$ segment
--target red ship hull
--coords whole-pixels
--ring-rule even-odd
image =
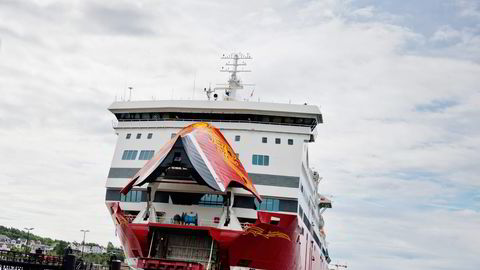
[[[130,223],[121,210],[118,202],[107,204],[116,227],[117,234],[122,244],[130,266],[143,269],[171,269],[202,270],[207,269],[205,264],[197,263],[191,261],[169,260],[150,256],[152,246],[150,242],[152,230],[174,230],[179,231],[183,234],[190,234],[196,232],[203,232],[209,235],[218,244],[217,255],[219,264],[209,269],[218,269],[225,270],[235,266],[239,269],[306,270],[318,269],[319,270],[328,269],[327,264],[322,259],[318,250],[314,251],[312,247],[308,245],[308,241],[302,245],[302,233],[298,223],[296,215],[283,214],[259,211],[257,223],[241,231],[226,230],[210,227],[173,224],[150,223]],[[301,259],[302,248],[305,253],[305,259]],[[277,222],[270,222],[273,218]]]

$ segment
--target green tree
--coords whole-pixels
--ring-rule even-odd
[[[55,254],[59,256],[63,256],[65,252],[65,250],[68,246],[69,245],[68,242],[62,240],[58,240],[54,248],[54,250]]]
[[[115,250],[115,248],[112,242],[108,242],[107,247],[107,253],[113,253]]]

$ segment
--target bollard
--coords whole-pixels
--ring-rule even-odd
[[[110,269],[113,270],[120,270],[121,266],[121,261],[119,260],[112,260],[111,263]]]
[[[75,269],[75,265],[76,259],[75,255],[71,254],[69,254],[64,257],[63,270],[73,270]]]

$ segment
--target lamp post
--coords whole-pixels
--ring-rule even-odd
[[[89,233],[89,230],[83,230],[83,229],[79,231],[83,232],[83,236],[82,249],[81,258],[83,259],[84,250],[85,242],[85,236],[88,231]]]
[[[29,239],[30,231],[34,229],[33,227],[31,228],[24,228],[27,232],[27,240],[25,249],[25,253],[27,253]]]

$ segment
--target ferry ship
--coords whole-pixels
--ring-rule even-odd
[[[328,269],[330,263],[322,213],[333,205],[328,198],[320,194],[318,188],[321,177],[309,165],[309,145],[316,141],[317,125],[322,123],[322,114],[317,106],[304,104],[284,104],[238,100],[237,92],[245,87],[237,75],[251,56],[238,53],[222,56],[228,62],[222,71],[230,73],[228,83],[221,87],[205,90],[206,100],[163,100],[114,102],[108,109],[116,118],[113,127],[117,136],[117,143],[106,183],[106,203],[130,267],[137,269],[223,270],[227,269],[316,270]]]

